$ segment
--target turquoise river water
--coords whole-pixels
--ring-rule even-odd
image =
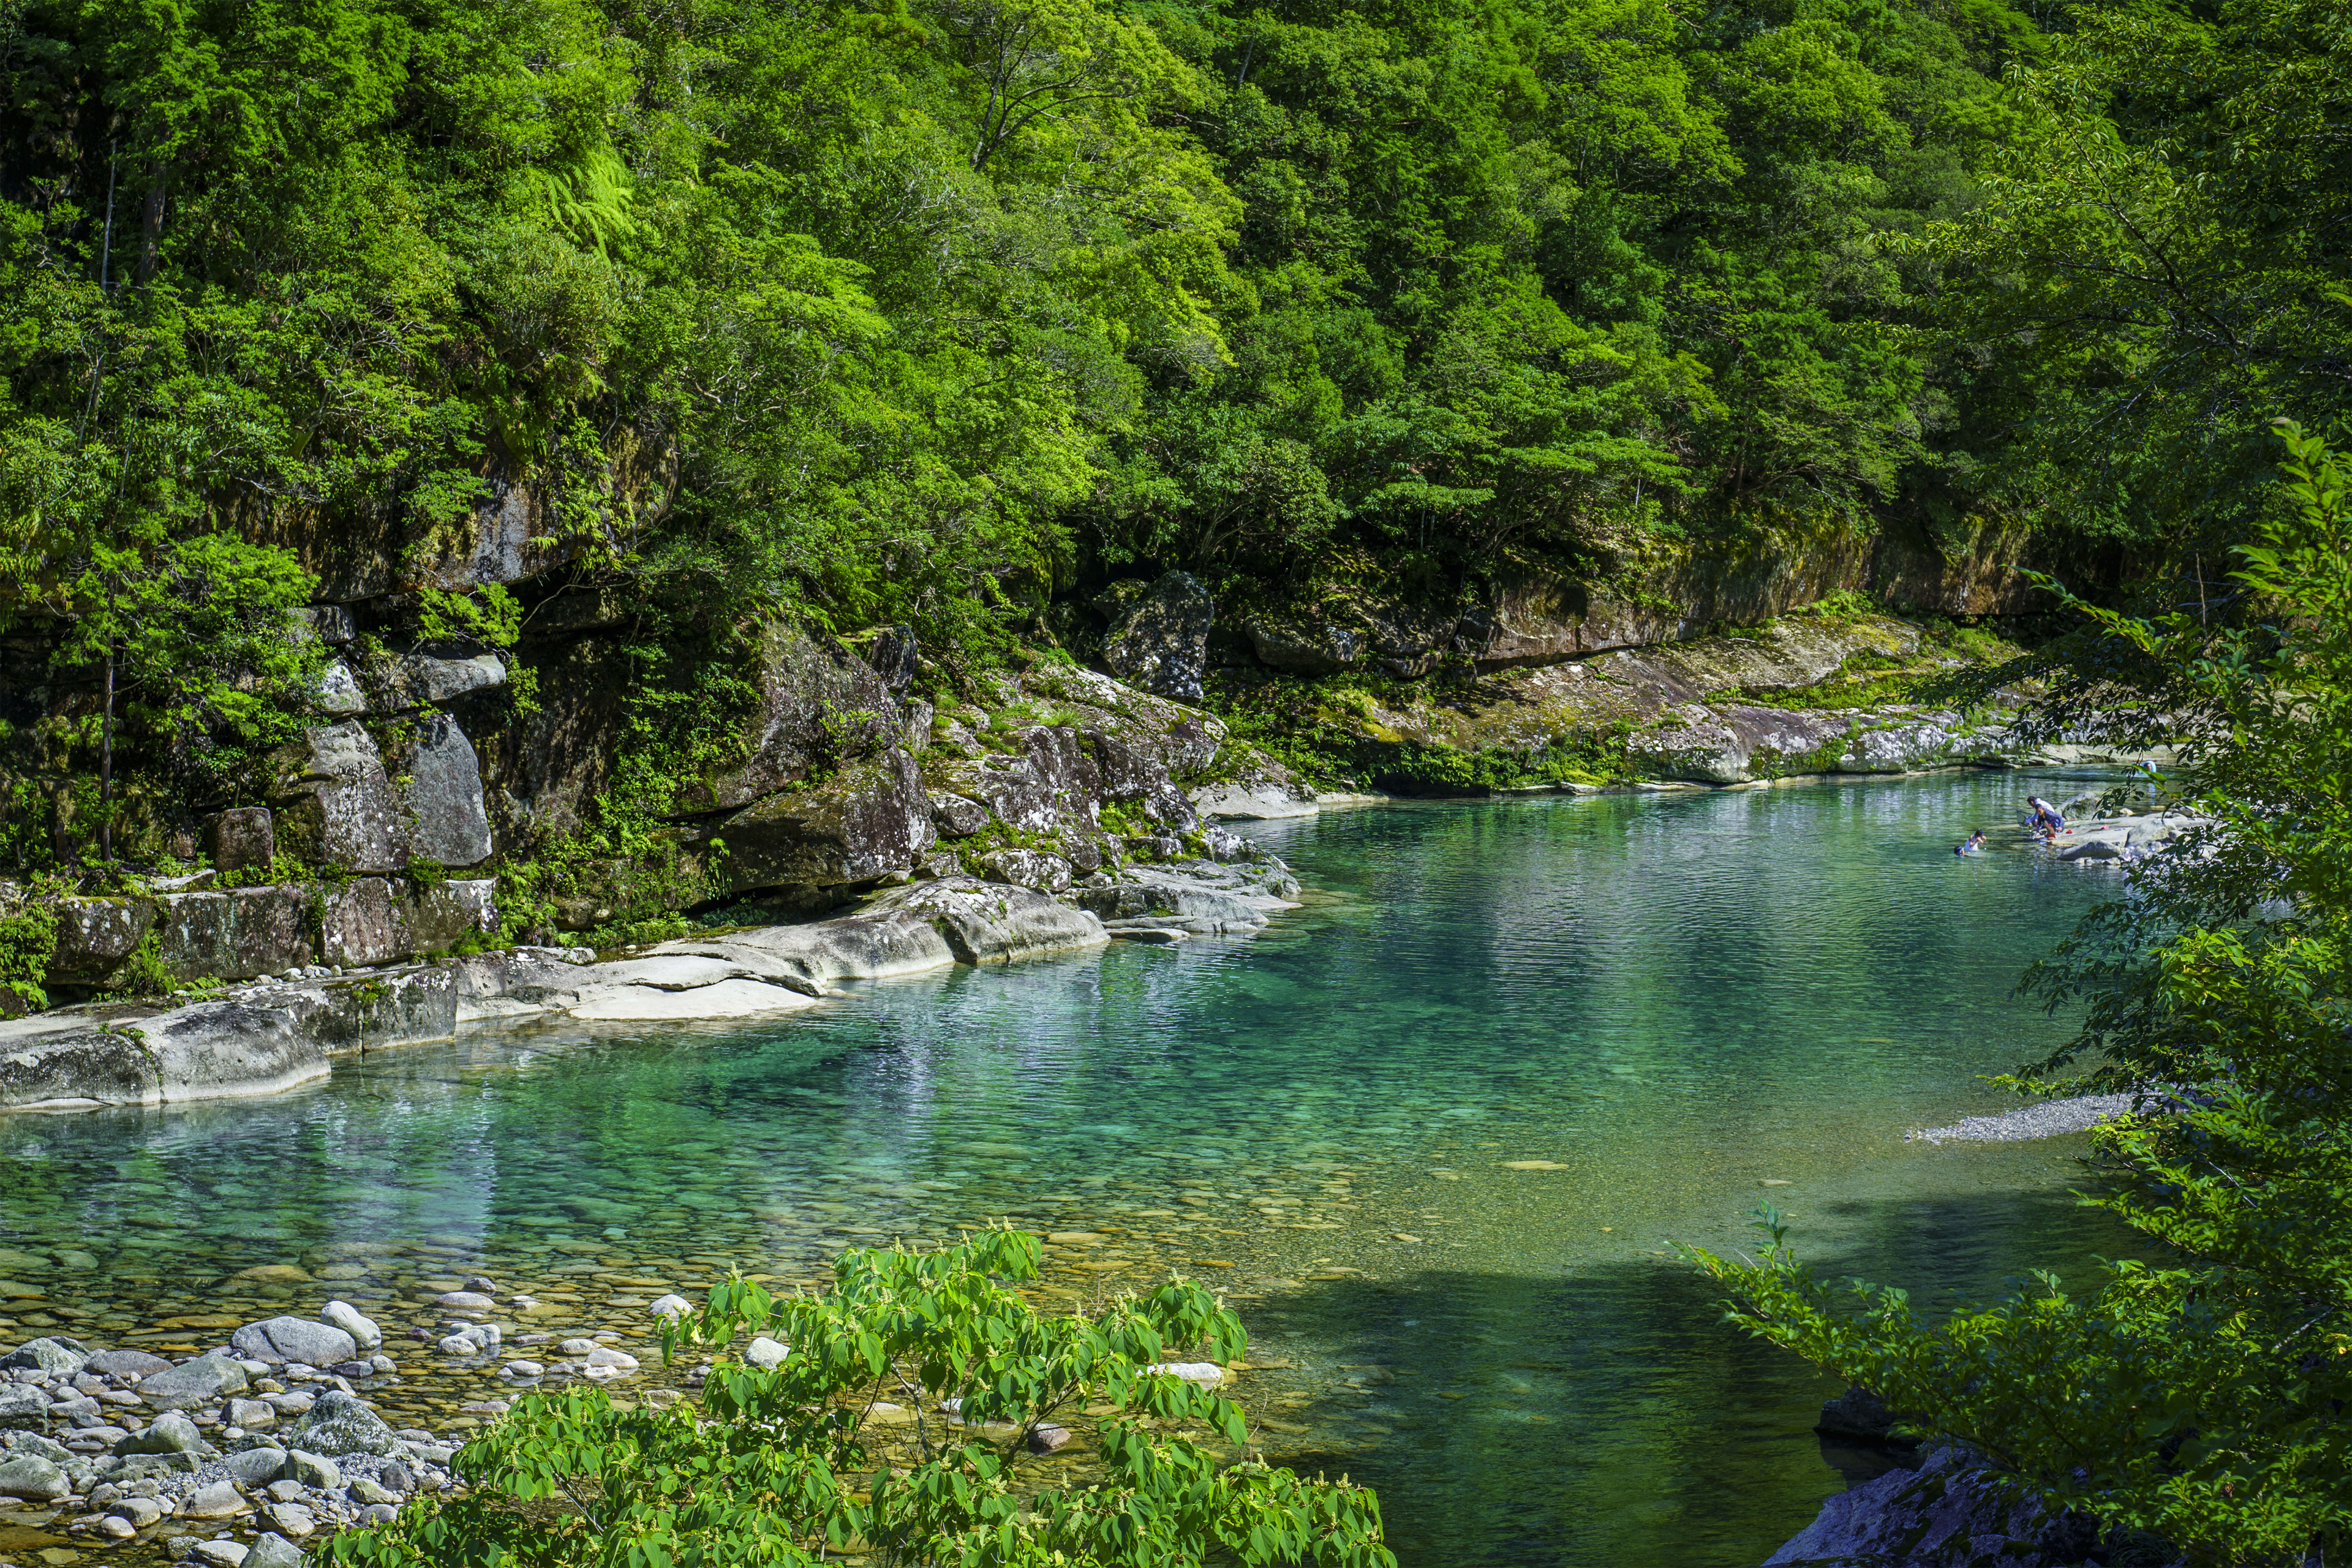
[[[2115,886],[2111,875],[2048,864],[2004,830],[2026,792],[2072,793],[2046,775],[1975,773],[1910,781],[1382,806],[1255,830],[1299,870],[1306,905],[1253,938],[1143,947],[873,985],[778,1024],[653,1030],[516,1027],[365,1057],[304,1093],[184,1110],[0,1120],[0,1344],[54,1324],[119,1343],[205,1344],[270,1301],[340,1293],[394,1319],[476,1268],[541,1295],[548,1327],[635,1325],[652,1289],[705,1282],[727,1265],[811,1279],[841,1246],[941,1237],[996,1216],[1097,1239],[1059,1247],[1040,1300],[1070,1302],[1174,1266],[1228,1289],[1254,1335],[1243,1389],[1274,1457],[1373,1483],[1403,1564],[1726,1568],[1759,1562],[1843,1483],[1808,1429],[1831,1385],[1796,1361],[1735,1333],[1672,1245],[1744,1246],[1759,1199],[1786,1209],[1806,1250],[1832,1270],[1905,1282],[1928,1303],[1988,1291],[2026,1266],[2075,1267],[2111,1240],[2066,1195],[2081,1142],[1925,1145],[1902,1133],[2008,1103],[1980,1081],[2057,1039],[2063,1027],[2010,994],[2020,970]],[[488,1391],[406,1376],[424,1421]],[[1975,824],[1996,827],[1994,853],[1963,862],[1949,846]]]

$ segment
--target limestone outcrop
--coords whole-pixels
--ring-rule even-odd
[[[265,984],[232,995],[170,1008],[121,1004],[68,1008],[0,1023],[0,1110],[99,1109],[112,1106],[159,1106],[276,1093],[327,1075],[330,1057],[346,1051],[451,1037],[457,1026],[457,986],[453,970],[419,967],[335,980]]]

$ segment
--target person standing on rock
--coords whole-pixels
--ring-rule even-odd
[[[2037,795],[2028,796],[2028,805],[2032,814],[2032,828],[2046,838],[2064,830],[2065,825],[2063,812]]]

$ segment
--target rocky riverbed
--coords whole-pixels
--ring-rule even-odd
[[[703,1363],[666,1364],[658,1345],[663,1320],[745,1258],[663,1258],[622,1241],[553,1241],[494,1279],[455,1237],[331,1247],[300,1261],[249,1268],[215,1284],[205,1310],[147,1314],[144,1327],[100,1301],[20,1292],[12,1310],[26,1331],[67,1317],[110,1328],[44,1332],[0,1359],[0,1568],[168,1561],[283,1568],[332,1531],[383,1521],[414,1500],[462,1484],[462,1445],[529,1389],[604,1383],[624,1401],[692,1400]],[[1084,1306],[1177,1271],[1221,1285],[1241,1308],[1325,1281],[1366,1280],[1447,1247],[1430,1199],[1454,1173],[1365,1172],[1319,1161],[1231,1192],[1197,1184],[1163,1196],[1167,1207],[1119,1201],[1101,1192],[1051,1194],[1021,1219],[1046,1237],[1044,1276],[1023,1293],[1045,1310]],[[1270,1449],[1301,1437],[1307,1407],[1373,1399],[1389,1369],[1327,1366],[1262,1342],[1249,1364],[1192,1369],[1243,1400]],[[776,1287],[824,1283],[824,1257],[771,1257],[754,1276]],[[938,1241],[991,1221],[977,1215],[911,1241]],[[1084,1463],[1083,1437],[1052,1464]]]

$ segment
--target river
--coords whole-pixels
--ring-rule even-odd
[[[876,984],[779,1024],[675,1028],[511,1027],[341,1064],[327,1083],[279,1099],[168,1111],[0,1119],[0,1344],[56,1326],[114,1343],[204,1348],[229,1323],[343,1295],[400,1331],[435,1321],[423,1298],[478,1268],[544,1303],[528,1328],[641,1327],[646,1298],[740,1268],[809,1279],[841,1246],[942,1237],[994,1217],[1103,1239],[1059,1248],[1040,1300],[1068,1303],[1174,1267],[1227,1288],[1255,1336],[1244,1392],[1276,1458],[1371,1482],[1406,1567],[1733,1568],[1759,1562],[1842,1484],[1808,1430],[1832,1384],[1735,1332],[1673,1245],[1745,1246],[1757,1204],[1770,1198],[1829,1271],[1906,1282],[1927,1303],[1984,1292],[2027,1266],[2074,1268],[2113,1239],[2067,1198],[2081,1141],[1927,1146],[1901,1134],[2007,1103],[1979,1079],[2054,1043],[2063,1028],[2010,994],[2019,972],[2115,886],[2112,873],[2049,864],[2007,831],[1977,860],[1949,854],[1968,826],[2008,825],[2026,793],[2072,794],[2044,774],[1973,773],[1786,788],[1391,805],[1254,829],[1298,869],[1306,904],[1254,938],[1144,947]],[[415,1344],[386,1405],[436,1426],[495,1387],[491,1368],[420,1379],[429,1352]]]

